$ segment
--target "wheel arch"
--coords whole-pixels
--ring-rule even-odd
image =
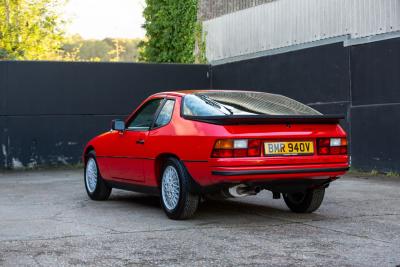
[[[158,155],[155,160],[154,171],[156,177],[157,186],[160,187],[161,183],[161,174],[163,165],[169,157],[170,158],[174,158],[180,162],[184,170],[184,172],[186,172],[189,177],[189,190],[194,193],[200,193],[201,191],[201,187],[193,178],[187,169],[186,165],[184,163],[176,154],[172,153],[163,153],[159,155]]]
[[[172,153],[162,153],[157,156],[154,162],[154,172],[158,188],[160,186],[161,182],[161,174],[163,166],[168,158],[174,158],[180,161],[180,159],[176,154]]]
[[[83,164],[87,164],[86,163],[88,159],[88,156],[91,151],[95,151],[95,150],[94,146],[90,145],[86,147],[84,151],[83,158]]]

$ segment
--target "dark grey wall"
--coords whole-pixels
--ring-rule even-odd
[[[308,104],[326,114],[340,113],[346,114],[347,119],[342,125],[347,129],[351,142],[352,161],[355,168],[365,170],[400,171],[400,137],[400,38],[349,47],[345,47],[340,43],[305,49],[293,52],[210,67],[202,65],[107,63],[0,62],[0,168],[24,166],[67,164],[78,163],[84,145],[93,136],[109,129],[111,119],[126,117],[144,98],[153,93],[166,90],[201,88],[228,89],[249,89],[283,94]]]
[[[302,102],[307,103],[328,102],[343,101],[350,101],[349,90],[350,85],[349,80],[348,61],[349,53],[347,49],[344,49],[342,44],[332,44],[303,50],[243,61],[214,66],[213,71],[212,84],[214,88],[247,89],[253,89],[286,95],[288,95]]]
[[[224,89],[247,89],[277,93],[291,97],[309,105],[326,114],[340,113],[346,114],[347,120],[343,124],[348,132],[351,143],[352,163],[355,168],[365,170],[400,171],[400,154],[397,149],[400,145],[400,86],[400,38],[348,47],[344,47],[341,43],[322,46],[281,54],[215,66],[212,69],[212,87]]]
[[[343,48],[343,44],[332,44],[293,52],[215,66],[212,69],[212,87],[223,89],[245,89],[269,92],[285,95],[307,104],[319,110],[324,113],[334,113],[347,114],[347,110],[350,103],[350,82],[349,59],[349,50]],[[349,125],[344,125],[347,129]]]
[[[128,114],[142,101],[152,93],[176,89],[209,88],[209,65],[148,64],[120,63],[68,63],[46,62],[0,62],[0,142],[1,146],[0,161],[1,167],[10,167],[43,165],[74,164],[79,162],[83,147],[90,138],[109,129],[111,120],[115,118],[123,118]]]
[[[400,38],[351,47],[351,59],[352,107],[351,111],[353,160],[354,166],[363,169],[369,170],[375,168],[379,170],[393,170],[400,172],[400,96]]]

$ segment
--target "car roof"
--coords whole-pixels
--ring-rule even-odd
[[[241,92],[255,92],[257,91],[238,90],[228,90],[210,89],[198,89],[194,90],[185,90],[173,91],[169,91],[157,93],[151,96],[157,96],[161,95],[166,96],[164,95],[177,96],[182,96],[180,97],[190,94],[198,93],[217,92],[232,92],[236,93]]]

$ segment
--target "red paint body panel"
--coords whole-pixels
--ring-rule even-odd
[[[89,147],[94,149],[97,157],[100,171],[105,180],[122,181],[134,184],[158,187],[159,181],[158,167],[156,159],[164,154],[174,155],[183,162],[191,176],[199,185],[204,186],[231,182],[260,181],[282,179],[316,179],[342,176],[346,171],[317,172],[314,170],[325,169],[345,169],[349,167],[348,160],[348,155],[337,155],[321,156],[316,154],[307,156],[281,156],[267,157],[263,155],[259,157],[235,158],[211,158],[211,153],[217,139],[232,138],[260,139],[264,141],[312,141],[316,150],[316,138],[329,137],[346,137],[344,130],[337,124],[292,124],[290,128],[285,124],[251,125],[218,125],[184,119],[180,114],[183,92],[159,93],[148,98],[144,102],[154,98],[164,97],[175,99],[175,105],[170,123],[160,128],[142,132],[126,130],[125,132],[111,131],[98,136],[91,140],[86,147],[85,152]],[[216,171],[234,171],[267,171],[263,174],[239,175],[228,176],[212,173]],[[277,174],[268,174],[269,171],[299,170],[303,171],[298,173],[294,172]],[[145,144],[137,144],[136,140],[143,140]],[[126,121],[133,116],[140,107],[138,107]]]

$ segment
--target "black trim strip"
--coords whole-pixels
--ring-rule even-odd
[[[173,98],[166,97],[161,105],[159,111],[158,109],[155,118],[153,120],[152,124],[149,131],[158,129],[168,125],[171,122],[175,108],[176,104],[176,100],[177,99]],[[154,125],[158,118],[163,108],[168,100],[174,101],[174,105],[172,110],[171,115],[168,122],[166,124],[156,127],[154,127]]]
[[[156,187],[141,185],[123,182],[121,182],[106,180],[106,183],[113,188],[130,191],[143,193],[147,194],[154,195],[158,196],[160,191],[158,187]]]
[[[121,156],[95,156],[98,158],[119,158],[132,159],[136,159],[151,160],[155,160],[155,158],[137,158],[133,157]]]
[[[129,129],[133,131],[144,132],[149,131],[154,122],[156,114],[158,114],[161,108],[165,102],[166,97],[155,97],[151,99],[149,99],[145,102],[142,102],[138,107],[125,121],[125,127],[127,130],[130,124],[142,110],[146,105],[152,101],[156,100],[161,99],[161,101],[159,105],[156,110],[156,111],[153,115],[153,117],[151,125],[147,130],[139,130]]]
[[[260,124],[272,124],[287,123],[310,124],[336,124],[340,122],[340,121],[346,117],[343,115],[236,115],[214,116],[196,116],[186,115],[182,114],[181,117],[188,120],[198,121],[208,123],[220,125]]]
[[[328,172],[348,171],[349,170],[348,166],[347,168],[329,168],[307,169],[300,169],[278,170],[260,170],[238,171],[212,171],[213,176],[214,175],[229,176],[250,175],[271,174],[285,174],[306,173]]]

